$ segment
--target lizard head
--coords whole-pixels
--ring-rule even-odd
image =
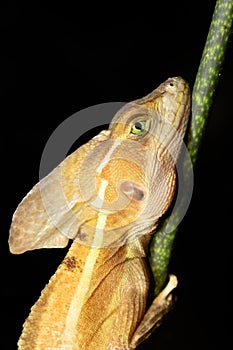
[[[150,235],[158,223],[159,218],[163,215],[170,205],[174,195],[176,184],[176,162],[180,151],[188,120],[190,104],[190,96],[188,84],[180,77],[169,79],[148,95],[125,105],[114,117],[108,130],[103,131],[65,159],[62,163],[32,189],[19,205],[13,217],[10,233],[9,243],[12,252],[19,253],[29,250],[45,247],[64,247],[67,243],[69,238],[87,245],[98,247],[110,247],[123,245],[142,236]]]
[[[151,234],[158,223],[159,218],[163,215],[170,205],[174,196],[176,185],[176,164],[183,140],[188,120],[190,105],[190,96],[188,84],[181,77],[176,77],[167,80],[147,96],[129,103],[119,110],[113,119],[109,127],[107,140],[101,143],[90,152],[83,163],[81,179],[86,179],[81,188],[85,194],[85,198],[96,211],[105,218],[104,223],[104,237],[102,242],[104,246],[120,245],[133,240],[142,235]],[[91,163],[96,165],[90,174],[90,167]],[[99,232],[103,228],[101,223]],[[97,221],[93,225],[96,230],[96,225]]]
[[[174,194],[176,186],[176,164],[180,151],[187,126],[190,108],[190,95],[188,83],[179,77],[175,77],[167,80],[151,93],[142,98],[129,103],[122,108],[116,115],[112,121],[109,128],[111,132],[110,139],[112,143],[118,143],[114,156],[109,161],[109,169],[121,169],[121,179],[120,192],[129,198],[130,204],[123,209],[128,213],[122,217],[121,221],[126,223],[128,237],[135,237],[144,233],[149,233],[153,231],[158,223],[158,219],[162,216],[171,204]],[[119,181],[114,173],[112,183]],[[124,196],[118,194],[118,200]],[[118,216],[124,212],[120,210]]]

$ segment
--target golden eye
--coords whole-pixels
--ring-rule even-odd
[[[139,135],[143,133],[145,131],[146,125],[146,121],[138,121],[134,123],[131,128],[130,133],[131,134],[135,135]]]

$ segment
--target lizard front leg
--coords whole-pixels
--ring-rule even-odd
[[[172,290],[176,287],[178,283],[177,279],[175,275],[170,275],[169,280],[166,286],[155,299],[144,316],[141,322],[132,337],[130,345],[130,349],[134,349],[143,341],[150,336],[154,329],[158,327],[163,317],[171,308],[173,302],[172,293],[171,295]]]

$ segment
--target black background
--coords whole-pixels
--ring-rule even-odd
[[[67,250],[39,250],[16,256],[9,254],[7,241],[11,217],[18,203],[37,181],[40,158],[45,144],[50,135],[61,122],[80,109],[99,103],[115,101],[128,101],[144,96],[168,77],[181,75],[193,85],[214,8],[215,1],[176,1],[150,2],[139,2],[129,9],[117,2],[102,6],[89,3],[78,6],[71,2],[64,4],[42,1],[17,9],[13,2],[9,2],[1,11],[1,77],[0,81],[1,137],[1,239],[0,250],[1,284],[0,295],[1,325],[0,350],[16,349],[16,343],[24,320],[27,316],[30,308],[38,298],[42,289],[56,269]],[[231,160],[233,120],[232,98],[233,62],[233,43],[231,39],[216,95],[195,175],[195,185],[192,203],[179,231],[170,268],[179,277],[178,299],[175,309],[163,326],[143,345],[142,349],[170,350],[175,349],[216,349],[225,347],[231,335],[230,315],[232,311],[230,284],[232,265],[232,167]]]

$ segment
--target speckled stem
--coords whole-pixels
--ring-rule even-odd
[[[233,0],[217,0],[212,20],[206,42],[198,71],[195,82],[192,95],[192,117],[188,133],[188,149],[193,165],[196,164],[199,148],[203,137],[208,116],[212,103],[214,94],[223,64],[228,40],[231,32],[233,17]],[[174,240],[177,232],[177,228],[174,222],[174,229],[169,233],[164,232],[164,228],[167,224],[165,220],[160,229],[156,234],[151,245],[151,253],[150,262],[155,282],[155,296],[159,293],[163,286],[166,280],[168,272],[168,268]],[[186,167],[188,174],[189,169]]]
[[[188,150],[193,163],[195,165],[199,148],[203,135],[207,121],[208,116],[212,103],[214,94],[219,78],[223,63],[228,40],[231,32],[233,17],[233,0],[218,0],[216,6],[209,31],[198,71],[195,82],[192,95],[192,120],[188,135]]]

